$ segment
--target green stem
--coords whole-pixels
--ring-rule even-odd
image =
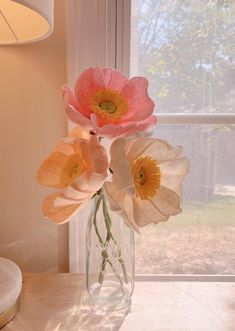
[[[109,261],[108,258],[108,254],[106,250],[103,250],[102,253],[102,257],[103,257],[102,261],[101,270],[99,274],[98,281],[101,285],[103,282],[105,269],[106,267],[106,262]]]
[[[99,274],[98,281],[101,285],[103,283],[105,270],[107,262],[110,265],[115,275],[119,280],[119,281],[122,287],[123,283],[121,278],[116,271],[111,261],[110,261],[106,247],[107,247],[110,241],[111,238],[116,245],[118,249],[118,253],[119,255],[118,260],[121,265],[124,277],[126,283],[128,283],[128,280],[125,265],[122,257],[121,250],[119,246],[117,241],[115,240],[111,231],[111,227],[112,223],[108,211],[105,197],[102,188],[97,194],[99,197],[96,203],[95,211],[94,213],[93,222],[95,229],[95,231],[101,246],[103,249],[101,255],[102,253],[102,260],[101,269]],[[97,224],[97,215],[102,199],[103,201],[103,212],[107,233],[105,243],[103,240],[99,232]]]
[[[123,286],[123,283],[121,277],[119,275],[116,271],[112,263],[108,260],[107,261],[111,267],[115,275],[118,279],[120,283],[121,286]]]
[[[124,262],[122,256],[121,250],[116,240],[115,240],[111,231],[111,223],[112,225],[111,219],[109,215],[107,206],[105,198],[105,196],[104,195],[103,202],[103,212],[105,220],[107,231],[107,237],[109,233],[109,236],[117,246],[118,247],[119,259],[118,257],[119,262],[121,265],[124,277],[126,283],[128,283],[128,279]]]
[[[97,201],[96,205],[93,219],[93,223],[95,228],[95,231],[97,235],[99,241],[102,246],[104,245],[104,243],[98,229],[97,224],[97,213],[100,206],[100,204],[103,198],[102,195],[100,195]]]

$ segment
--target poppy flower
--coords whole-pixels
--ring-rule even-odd
[[[107,175],[108,163],[106,153],[104,148],[99,142],[96,136],[90,134],[78,127],[76,127],[71,133],[69,137],[61,140],[58,144],[53,152],[44,160],[37,173],[37,180],[40,184],[56,188],[63,189],[51,195],[44,200],[42,207],[44,215],[56,223],[66,223],[101,187]]]
[[[153,127],[156,123],[156,116],[153,115],[154,103],[147,94],[148,82],[144,77],[134,77],[129,80],[120,72],[109,68],[103,68],[93,67],[84,71],[78,78],[75,85],[74,92],[71,91],[67,85],[62,87],[64,97],[66,101],[66,114],[71,121],[78,124],[88,131],[92,131],[99,136],[103,137],[112,138],[129,135],[137,131],[144,131]]]
[[[189,162],[188,158],[182,156],[182,148],[178,146],[176,147],[171,146],[167,141],[155,138],[150,138],[140,137],[135,139],[129,140],[125,138],[116,139],[111,146],[111,162],[110,166],[113,172],[112,181],[104,183],[106,195],[112,210],[120,213],[123,217],[128,225],[138,231],[140,227],[144,226],[150,223],[156,223],[168,220],[169,216],[178,214],[182,211],[180,205],[182,198],[182,184],[184,177],[189,173]]]

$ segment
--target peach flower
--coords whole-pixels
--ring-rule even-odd
[[[42,164],[37,173],[37,179],[39,183],[50,187],[63,189],[62,191],[54,193],[45,199],[42,206],[43,212],[46,217],[52,220],[56,223],[64,223],[68,221],[101,187],[107,175],[108,163],[105,150],[102,145],[98,142],[97,137],[88,133],[77,126],[71,133],[69,137],[64,139],[59,142],[55,149]]]
[[[87,130],[95,133],[99,136],[110,138],[129,135],[137,131],[143,131],[153,127],[156,123],[156,118],[153,114],[154,103],[147,94],[148,82],[144,77],[135,77],[129,80],[120,72],[107,68],[100,68],[96,67],[85,70],[76,81],[74,93],[66,86],[62,87],[64,97],[66,101],[66,114],[71,121],[78,124]]]
[[[113,172],[112,181],[104,183],[106,195],[109,202],[111,210],[118,212],[122,215],[128,225],[132,227],[138,231],[139,227],[144,226],[152,222],[156,223],[168,220],[169,216],[178,214],[182,211],[180,207],[182,196],[182,181],[189,171],[189,161],[186,157],[182,157],[182,148],[172,146],[166,141],[160,139],[139,137],[131,140],[120,138],[114,141],[111,147],[111,162],[110,166]]]

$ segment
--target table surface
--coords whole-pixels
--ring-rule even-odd
[[[84,299],[86,295],[84,280],[84,275],[71,273],[72,274],[47,273],[43,274],[23,274],[23,289],[20,301],[20,309],[16,317],[7,325],[0,330],[5,331],[91,331],[89,330],[102,331],[110,330],[132,331],[235,331],[235,283],[227,282],[136,282],[130,312],[124,311],[103,313],[92,311],[90,306],[85,303]]]

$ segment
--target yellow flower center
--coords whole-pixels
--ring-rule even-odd
[[[79,177],[82,171],[82,162],[81,162],[79,154],[72,154],[66,159],[61,170],[60,180],[60,184],[64,187],[66,187],[72,184],[73,181],[78,177]]]
[[[101,116],[102,118],[112,122],[114,122],[118,120],[124,115],[128,112],[128,105],[126,100],[117,92],[110,89],[103,89],[91,95],[90,100],[91,108],[92,112],[93,112]]]
[[[134,161],[131,167],[132,175],[133,176],[136,189],[137,193],[137,197],[139,197],[144,200],[147,200],[153,198],[153,197],[157,192],[160,186],[160,182],[161,178],[160,168],[157,163],[157,161],[148,156],[144,156],[146,157],[141,157]]]
[[[104,101],[100,103],[99,107],[106,112],[110,114],[111,114],[115,113],[117,108],[113,102],[109,101]]]

